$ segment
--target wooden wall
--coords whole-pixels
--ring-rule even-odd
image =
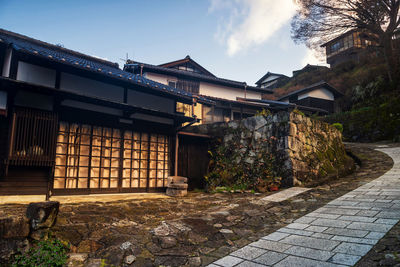
[[[47,184],[49,173],[49,168],[30,167],[16,166],[9,166],[8,174],[7,177],[2,176],[0,179],[0,195],[39,195],[47,193]]]
[[[180,135],[179,138],[179,151],[178,174],[179,176],[183,176],[188,178],[189,191],[196,188],[201,189],[205,187],[205,181],[204,177],[208,171],[209,158],[208,154],[209,146],[209,139],[197,137],[185,136]]]

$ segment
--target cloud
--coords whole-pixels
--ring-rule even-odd
[[[325,62],[325,57],[317,54],[316,53],[315,51],[308,49],[307,49],[304,57],[302,60],[301,64],[304,66],[308,64],[317,65],[322,65],[327,66],[327,64]]]
[[[232,56],[240,52],[261,44],[265,42],[277,31],[284,25],[290,21],[296,11],[296,6],[293,0],[215,0],[211,0],[208,13],[219,13],[222,17],[217,27],[216,38],[226,46],[228,56]]]

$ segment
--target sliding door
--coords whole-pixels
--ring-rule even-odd
[[[125,191],[132,189],[143,191],[153,188],[162,188],[166,186],[166,181],[169,174],[169,158],[168,137],[164,135],[117,129],[81,124],[61,122],[57,139],[56,160],[54,179],[54,189],[94,189],[114,191],[119,188]]]

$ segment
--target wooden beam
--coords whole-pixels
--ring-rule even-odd
[[[211,139],[212,137],[213,136],[202,134],[188,132],[184,132],[180,131],[179,133],[178,131],[178,135],[190,136],[195,137],[207,138]]]
[[[174,166],[175,164],[174,171],[174,176],[178,176],[178,164],[179,148],[179,137],[178,132],[175,137],[175,159]]]
[[[12,52],[12,54],[10,68],[9,78],[16,80],[17,79],[18,65],[19,58],[17,53],[14,49]]]

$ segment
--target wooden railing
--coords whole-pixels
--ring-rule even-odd
[[[12,117],[10,145],[8,160],[8,164],[12,165],[35,166],[54,166],[56,137],[58,122],[58,118],[56,114],[52,112],[37,110],[26,108],[16,108],[13,113]]]

